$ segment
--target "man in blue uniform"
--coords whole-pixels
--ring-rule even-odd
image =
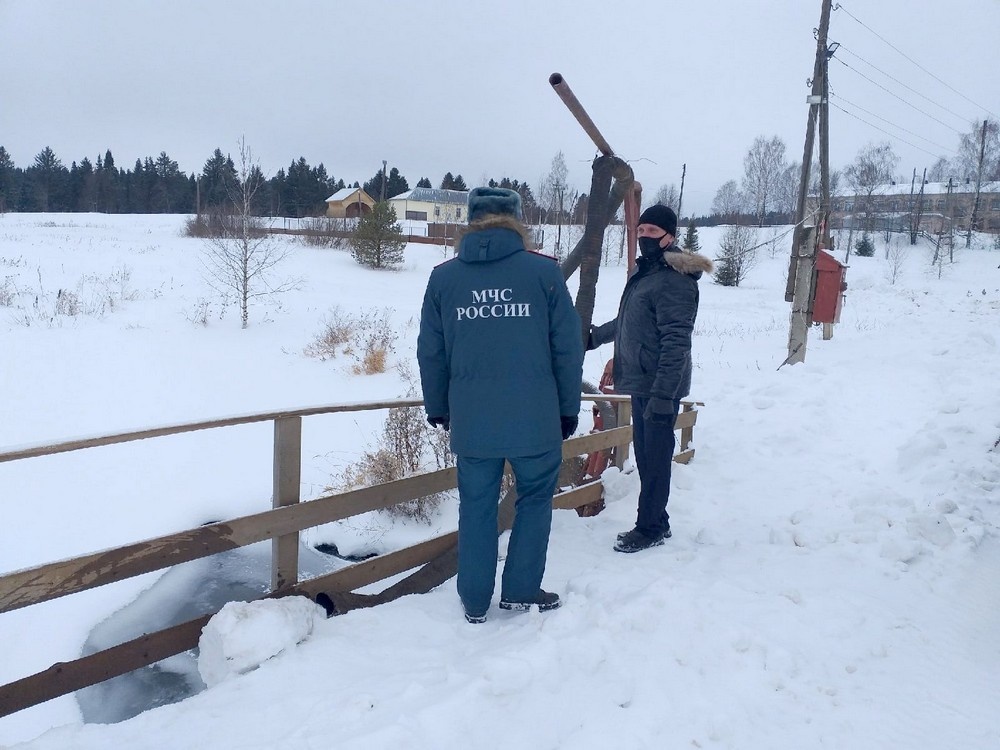
[[[423,301],[417,352],[426,413],[431,424],[451,431],[451,447],[457,458],[459,496],[458,590],[468,622],[484,623],[494,590],[498,554],[497,523],[499,493],[505,458],[510,462],[515,476],[518,496],[501,586],[500,608],[552,610],[560,605],[559,596],[541,589],[551,522],[552,500],[561,461],[561,441],[576,431],[580,406],[583,353],[581,325],[556,260],[527,251],[519,195],[509,189],[475,188],[468,197],[468,226],[459,241],[457,257],[433,269]]]

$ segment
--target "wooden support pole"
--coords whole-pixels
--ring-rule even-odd
[[[805,358],[808,330],[811,320],[809,308],[815,262],[816,244],[816,227],[806,225],[802,234],[802,241],[793,257],[794,283],[788,349],[788,356],[784,364],[793,364],[803,362]]]
[[[631,401],[622,401],[618,403],[618,427],[623,427],[631,424],[632,419],[631,414]],[[614,451],[614,464],[619,470],[623,470],[625,462],[628,458],[629,454],[629,447],[630,443],[624,442],[616,447]]]
[[[301,417],[275,419],[272,507],[278,508],[296,504],[300,501],[301,455],[301,437],[302,421]],[[271,590],[276,591],[294,585],[298,582],[298,560],[299,532],[295,531],[286,535],[274,537],[272,543]]]

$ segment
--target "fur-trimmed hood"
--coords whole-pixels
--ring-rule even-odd
[[[518,249],[527,249],[530,243],[527,231],[523,223],[512,216],[501,214],[490,214],[459,229],[455,239],[457,254],[460,259],[473,262],[494,259],[486,256],[493,256],[497,251],[501,251],[500,257]],[[494,238],[507,240],[502,242],[477,242],[476,239],[490,240]],[[508,236],[502,237],[507,233],[497,230],[510,230],[516,234],[517,238]],[[488,245],[489,250],[481,249]]]
[[[701,273],[712,273],[714,266],[713,262],[707,257],[700,254],[682,250],[674,244],[664,252],[662,258],[664,264],[681,273],[699,277]]]

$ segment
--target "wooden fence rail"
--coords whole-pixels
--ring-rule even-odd
[[[0,575],[0,614],[269,539],[272,543],[271,590],[268,597],[301,594],[314,597],[321,591],[349,592],[429,563],[456,547],[455,531],[303,582],[298,581],[299,531],[458,487],[457,470],[453,467],[300,502],[301,422],[303,416],[419,406],[419,398],[388,401],[340,404],[219,419],[13,449],[0,453],[3,462],[208,429],[273,420],[274,426],[273,509],[263,512],[203,526],[115,548]],[[73,661],[54,664],[48,669],[0,687],[0,717],[154,663],[196,647],[200,633],[211,614],[194,619]],[[564,459],[613,448],[616,466],[622,467],[632,435],[628,396],[583,394],[584,400],[617,402],[620,427],[564,441]],[[601,482],[596,480],[554,497],[554,508],[572,509],[601,499]],[[674,460],[686,463],[694,453],[689,447],[697,414],[697,402],[684,402],[684,410],[678,417],[674,428],[681,431],[680,451]]]

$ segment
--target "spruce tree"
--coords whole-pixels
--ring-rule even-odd
[[[874,256],[875,250],[874,244],[870,236],[865,232],[855,245],[855,254],[862,257],[870,257]]]
[[[686,251],[694,253],[702,251],[701,249],[696,226],[694,221],[692,219],[688,225],[684,239],[683,246]]]
[[[415,186],[418,188],[432,188],[432,184],[429,179],[430,178],[422,177]]]
[[[404,250],[406,243],[394,208],[386,201],[379,201],[371,212],[362,216],[355,231],[350,240],[353,258],[360,264],[374,269],[395,268],[404,261]]]
[[[449,170],[444,177],[440,185],[440,189],[454,189],[455,178]]]

